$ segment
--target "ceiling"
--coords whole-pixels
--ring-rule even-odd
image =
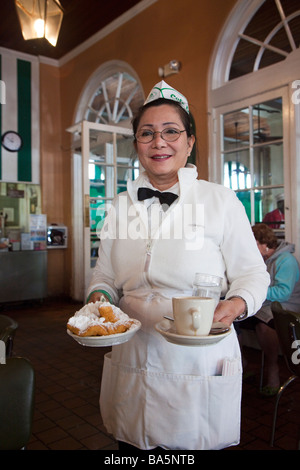
[[[128,10],[140,2],[139,0],[59,0],[64,10],[64,15],[60,33],[56,47],[51,46],[46,39],[38,39],[25,41],[22,36],[19,22],[15,6],[13,0],[1,0],[1,16],[0,39],[0,47],[4,47],[10,49],[34,55],[39,55],[58,60],[78,46]]]

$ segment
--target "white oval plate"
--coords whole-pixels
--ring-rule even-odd
[[[71,331],[67,329],[67,333],[76,341],[80,344],[84,346],[95,347],[107,347],[124,343],[130,340],[140,328],[141,324],[139,321],[134,319],[134,324],[130,328],[130,329],[123,333],[101,336],[88,336],[84,337],[73,334]]]
[[[227,331],[217,334],[210,335],[204,336],[193,336],[181,335],[177,334],[175,330],[174,323],[166,319],[165,319],[155,325],[155,329],[169,342],[174,344],[188,346],[205,346],[217,343],[222,340],[226,337],[232,332],[231,328]],[[221,324],[213,324],[212,328],[218,327]]]

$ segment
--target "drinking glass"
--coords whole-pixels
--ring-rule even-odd
[[[220,297],[222,289],[222,283],[223,279],[221,277],[214,275],[202,273],[196,273],[195,276],[193,286],[193,296],[204,297],[212,297],[215,301],[215,306],[218,304]]]

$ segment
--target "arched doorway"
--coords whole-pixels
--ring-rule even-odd
[[[76,124],[67,130],[73,134],[73,273],[71,292],[72,298],[79,300],[84,300],[86,291],[98,253],[99,241],[98,234],[109,206],[116,194],[126,189],[127,180],[137,178],[139,170],[138,161],[133,151],[131,125],[131,121],[134,114],[144,101],[144,94],[140,83],[135,71],[124,62],[116,61],[109,61],[99,67],[90,79],[84,89],[78,104],[75,119]]]

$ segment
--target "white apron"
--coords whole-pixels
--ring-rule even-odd
[[[158,446],[167,449],[203,450],[224,448],[239,443],[240,429],[240,413],[242,374],[239,345],[234,329],[228,337],[214,345],[198,347],[180,346],[169,343],[156,332],[153,325],[162,320],[163,315],[172,313],[171,300],[156,294],[147,298],[125,297],[119,307],[132,317],[139,319],[142,323],[142,328],[129,342],[113,347],[111,352],[105,358],[101,387],[100,408],[105,427],[117,439],[128,443],[142,449],[150,449]],[[224,358],[236,359],[239,365],[237,373],[232,376],[220,376]]]

